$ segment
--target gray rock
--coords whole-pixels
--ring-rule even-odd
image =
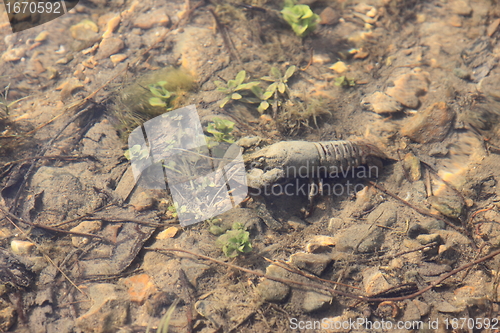
[[[290,291],[290,287],[287,285],[282,283],[267,279],[266,279],[257,285],[257,293],[261,296],[262,300],[269,302],[282,302],[288,295]],[[274,265],[269,265],[266,270],[266,274],[274,277],[287,278],[288,271],[278,266]]]
[[[442,245],[443,241],[440,235],[438,234],[422,234],[418,236],[417,235],[416,240],[419,241],[422,245],[426,245],[435,242]]]
[[[310,292],[305,293],[304,298],[302,305],[302,309],[307,313],[308,313],[320,310],[327,306],[327,304],[331,303],[333,299],[333,297],[328,295],[321,294],[316,292],[308,291]]]
[[[297,268],[304,269],[310,272],[319,276],[323,272],[326,267],[332,260],[330,256],[321,254],[303,253],[294,253],[290,258],[291,263],[297,267]]]

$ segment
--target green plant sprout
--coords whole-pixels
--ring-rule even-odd
[[[135,145],[128,149],[124,152],[124,156],[129,160],[135,159],[136,160],[140,160],[148,158],[150,153],[148,148],[142,148],[141,145]]]
[[[334,84],[337,86],[345,88],[350,87],[354,87],[356,84],[354,79],[352,78],[347,78],[346,76],[343,76],[336,78]]]
[[[234,143],[235,141],[234,136],[230,133],[233,131],[235,123],[226,119],[218,118],[214,118],[212,122],[207,126],[207,132],[213,135],[216,141],[219,142]]]
[[[223,249],[222,250],[227,257],[232,258],[236,257],[241,253],[247,253],[251,251],[252,247],[250,239],[250,235],[243,224],[236,222],[232,225],[232,229],[227,231],[217,239],[216,244]]]
[[[167,209],[171,214],[173,218],[175,218],[177,217],[179,213],[184,213],[187,211],[187,207],[183,205],[184,206],[179,207],[178,203],[176,202],[172,205],[170,205]]]
[[[276,110],[279,99],[278,100],[279,95],[284,96],[286,95],[289,96],[289,92],[288,81],[290,77],[294,74],[296,70],[296,66],[292,65],[293,66],[288,67],[283,76],[278,68],[274,67],[271,68],[270,75],[260,78],[265,81],[272,82],[267,88],[264,93],[261,88],[257,86],[252,88],[252,91],[257,98],[260,102],[258,110],[261,114],[268,109],[271,104],[274,105],[274,113],[276,113]],[[269,99],[274,95],[274,101]]]
[[[10,108],[13,106],[17,103],[29,97],[29,96],[24,97],[16,100],[12,102],[8,103],[7,98],[8,100],[8,95],[10,87],[10,82],[4,89],[4,90],[0,95],[0,106],[8,117],[10,110]]]
[[[234,100],[240,100],[243,96],[239,92],[246,90],[250,90],[254,86],[258,85],[260,82],[253,82],[243,83],[246,77],[246,71],[242,70],[236,76],[234,80],[229,80],[226,84],[220,81],[216,81],[214,82],[217,87],[217,90],[227,95],[221,100],[220,99],[219,104],[222,109],[229,101]]]
[[[168,90],[164,86],[168,83],[165,81],[159,81],[155,84],[148,85],[148,87],[153,96],[149,100],[150,105],[152,106],[167,107],[167,110],[171,110],[173,108],[168,108],[172,98],[176,95]]]
[[[281,12],[285,21],[290,25],[297,36],[301,37],[305,36],[314,30],[319,22],[319,16],[312,11],[308,5],[302,4],[296,4],[296,0],[285,0],[285,6]]]

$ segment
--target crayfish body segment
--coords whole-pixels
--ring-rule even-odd
[[[355,168],[365,164],[369,164],[380,159],[386,158],[385,154],[374,145],[360,140],[352,141],[340,140],[338,141],[310,142],[302,141],[284,141],[273,144],[245,157],[245,162],[249,170],[248,175],[248,186],[255,188],[259,188],[276,184],[286,179],[301,177],[319,178],[331,175],[344,175]]]

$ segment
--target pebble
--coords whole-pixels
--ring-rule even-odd
[[[422,245],[426,245],[435,242],[439,244],[443,244],[443,240],[439,234],[421,234],[416,237],[417,241],[419,241]]]
[[[108,37],[110,38],[103,39],[99,45],[99,47],[98,51],[96,55],[96,60],[99,60],[107,58],[112,55],[117,53],[123,49],[124,47],[124,43],[122,39],[117,37]]]
[[[458,218],[462,214],[464,205],[461,199],[456,195],[434,195],[427,199],[431,206],[442,214],[449,217],[454,218]]]
[[[149,29],[155,26],[166,26],[170,23],[170,19],[166,13],[164,9],[158,9],[152,12],[144,13],[140,14],[134,22],[134,26],[143,29]]]
[[[405,155],[403,162],[403,167],[406,171],[411,181],[414,182],[420,180],[422,175],[421,169],[421,165],[420,161],[414,154],[410,152]]]
[[[456,15],[452,15],[448,20],[448,22],[451,26],[456,27],[462,27],[462,18],[460,16]]]
[[[110,56],[110,61],[111,59],[112,63],[116,65],[117,64],[128,58],[128,55],[119,53],[120,54],[114,54]]]
[[[426,72],[416,71],[411,72],[403,75],[394,81],[394,86],[386,89],[386,93],[405,106],[414,109],[418,107],[420,102],[419,101],[418,96],[425,94],[428,90],[429,82],[429,74]]]
[[[22,47],[18,48],[13,48],[8,50],[2,54],[2,60],[6,61],[7,62],[12,62],[17,61],[24,57],[24,56],[26,52],[26,48]]]
[[[11,248],[14,254],[25,255],[30,254],[34,248],[35,244],[29,241],[25,241],[15,239],[11,241]]]
[[[365,98],[361,101],[361,105],[378,114],[399,112],[403,109],[402,105],[392,97],[382,92],[376,92]]]
[[[0,331],[3,332],[7,332],[13,326],[16,321],[17,316],[16,315],[16,310],[13,305],[8,305],[8,303],[2,300],[0,300],[0,308],[1,306],[0,315]]]
[[[365,291],[368,295],[372,295],[383,291],[390,288],[391,286],[387,281],[383,274],[377,267],[372,267],[367,269],[362,272],[363,279],[363,283]]]
[[[97,24],[90,20],[86,19],[87,20],[83,20],[77,24],[70,27],[70,32],[72,37],[77,40],[87,42],[94,42],[98,41],[101,37],[98,33],[99,30]]]
[[[70,230],[73,232],[88,233],[92,234],[100,230],[102,226],[102,222],[100,221],[84,221],[75,227]],[[78,247],[76,248],[81,247],[89,243],[89,238],[85,237],[76,236],[72,236],[72,242],[73,246]]]
[[[149,275],[145,274],[136,275],[127,277],[120,281],[127,287],[127,291],[129,295],[131,301],[136,303],[143,304],[146,299],[151,295],[157,292],[157,289],[153,281]]]
[[[257,287],[257,291],[263,300],[269,302],[282,302],[288,295],[290,291],[290,287],[288,285],[268,279],[264,279]],[[275,265],[271,265],[266,268],[266,274],[275,277],[283,278],[287,278],[287,270]]]
[[[466,16],[470,16],[472,13],[472,7],[466,1],[462,0],[456,0],[451,2],[450,1],[449,5],[451,12],[458,15]]]
[[[337,62],[331,66],[329,68],[333,70],[339,74],[345,73],[348,69],[347,65],[343,62],[341,61],[339,61]]]
[[[333,301],[333,297],[328,295],[322,294],[316,292],[310,291],[309,291],[304,294],[304,298],[302,304],[302,308],[306,313],[310,313],[315,311],[322,310],[322,309]]]
[[[338,23],[340,16],[337,11],[336,11],[330,7],[326,7],[320,14],[320,24],[327,25],[333,25]]]
[[[160,240],[172,238],[176,236],[179,230],[177,227],[169,227],[169,228],[161,232],[157,235],[156,239]]]
[[[316,253],[327,252],[331,251],[331,247],[335,245],[335,241],[333,237],[321,235],[316,235],[310,240],[306,246],[306,251],[309,253]]]
[[[331,256],[321,254],[303,253],[295,253],[290,256],[290,262],[295,266],[300,269],[304,269],[318,276],[321,275],[327,266],[332,260]]]
[[[130,201],[131,206],[133,207],[135,211],[140,212],[153,208],[156,203],[156,200],[149,194],[143,191],[136,195],[133,195]]]
[[[401,134],[408,137],[412,140],[419,143],[441,142],[446,137],[452,125],[452,122],[455,116],[454,112],[451,110],[445,102],[439,102],[430,106],[423,111],[419,112],[408,120],[401,130]]]
[[[500,24],[500,18],[496,18],[498,19],[493,20],[487,28],[486,33],[487,31],[487,36],[490,37],[497,31],[498,27]]]

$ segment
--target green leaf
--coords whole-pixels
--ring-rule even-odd
[[[236,86],[239,86],[245,79],[246,75],[246,71],[244,70],[241,71],[237,74],[235,79],[236,83]]]
[[[296,67],[297,66],[293,65],[291,66],[287,69],[285,73],[284,78],[285,79],[287,80],[288,79],[295,73]]]
[[[266,92],[271,92],[269,93],[274,94],[278,87],[278,83],[276,82],[268,86],[268,89],[267,87]]]
[[[265,77],[261,77],[261,80],[272,82],[276,81],[276,79],[270,76],[263,76]]]
[[[286,85],[282,82],[279,82],[278,85],[278,91],[282,94],[284,94],[286,89]]]
[[[273,75],[276,79],[280,79],[282,77],[281,73],[279,69],[275,67],[272,67],[271,70],[271,75]]]
[[[165,107],[166,105],[166,104],[161,98],[157,97],[153,97],[149,99],[149,102],[151,106],[156,106]]]
[[[241,99],[242,97],[243,96],[238,93],[233,93],[231,96],[232,99],[237,100]]]
[[[262,99],[265,100],[267,100],[273,96],[274,92],[275,91],[271,91],[270,90],[266,91],[262,96]]]
[[[260,99],[262,97],[263,93],[262,88],[258,85],[254,85],[256,86],[251,87],[251,89],[250,89],[255,96]]]
[[[234,90],[238,85],[235,80],[229,80],[227,84],[228,91],[229,90]]]
[[[220,101],[220,108],[224,108],[225,105],[230,101],[230,97],[228,96],[225,97],[225,98]]]
[[[241,84],[235,89],[236,91],[241,90],[250,90],[253,88],[251,87],[258,86],[259,84],[259,82],[247,82],[249,83]]]

